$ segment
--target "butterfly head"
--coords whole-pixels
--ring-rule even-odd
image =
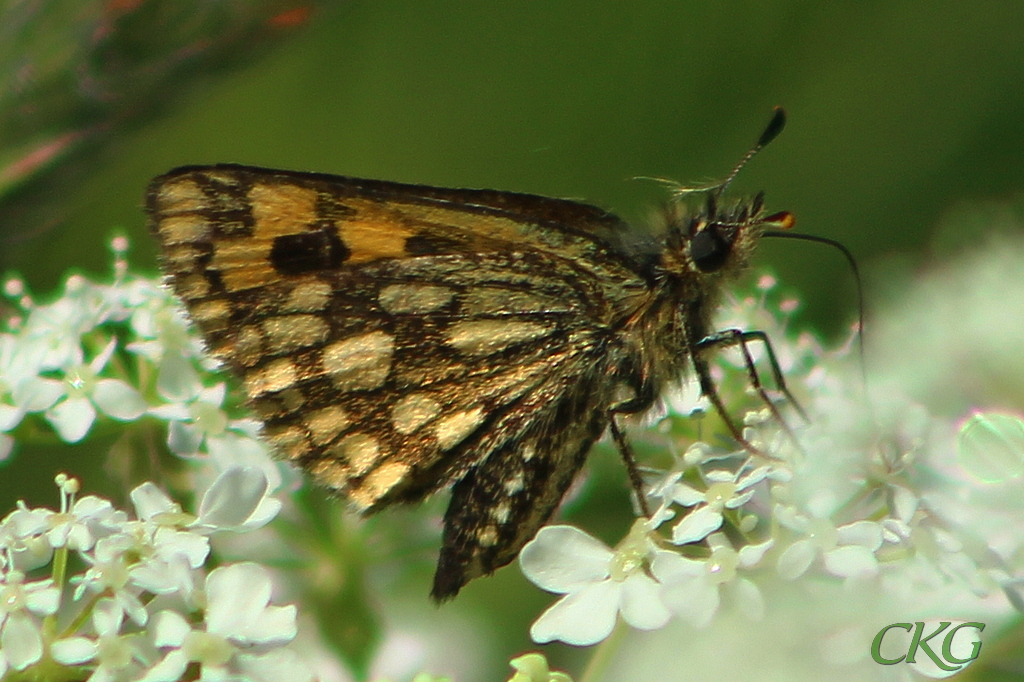
[[[723,204],[719,191],[710,191],[701,210],[689,211],[679,202],[672,202],[667,209],[668,248],[666,252],[664,266],[669,273],[684,277],[716,278],[738,272],[746,266],[756,243],[765,230],[789,229],[795,222],[793,215],[787,212],[764,215],[764,193],[759,193],[752,198]]]

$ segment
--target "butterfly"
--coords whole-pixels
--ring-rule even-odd
[[[667,387],[691,370],[738,442],[752,449],[727,414],[711,378],[707,357],[717,348],[762,338],[758,332],[714,331],[710,322],[726,283],[742,271],[762,233],[794,223],[789,212],[766,214],[763,195],[730,201],[722,194],[743,163],[722,183],[676,194],[699,193],[705,200],[695,209],[675,195],[653,226],[637,230],[603,209],[573,201],[496,190],[452,189],[233,165],[191,166],[176,169],[151,181],[146,198],[150,229],[159,241],[164,272],[211,351],[236,376],[275,451],[365,514],[451,488],[432,596],[439,601],[453,597],[468,581],[508,564],[552,515],[596,440],[609,429],[626,460],[633,487],[640,492],[640,477],[617,419],[649,409]],[[781,131],[786,117],[780,108],[745,161]]]

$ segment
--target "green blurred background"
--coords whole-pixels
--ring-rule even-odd
[[[7,154],[34,139],[56,139],[88,119],[95,143],[81,153],[68,153],[0,196],[3,267],[20,270],[36,291],[52,289],[69,266],[98,272],[107,269],[106,237],[115,226],[133,236],[135,264],[153,268],[155,250],[143,230],[142,195],[147,179],[180,164],[235,162],[441,185],[488,187],[586,199],[638,221],[665,195],[659,186],[629,178],[658,175],[689,183],[723,176],[756,138],[774,105],[783,104],[791,115],[788,130],[735,183],[739,191],[767,190],[770,209],[794,211],[800,230],[840,239],[856,253],[869,274],[869,300],[879,293],[879,280],[900,281],[936,248],[931,236],[944,213],[970,202],[1012,199],[1024,186],[1024,4],[1001,2],[688,2],[427,2],[261,3],[264,17],[247,8],[248,32],[230,30],[243,2],[94,2],[111,33],[100,60],[85,48],[39,102],[33,102],[33,69],[69,43],[95,41],[88,18],[54,26],[52,19],[20,27],[24,48],[7,47],[7,113],[16,106],[19,116],[0,136]],[[831,330],[850,319],[854,297],[840,257],[813,245],[778,242],[763,247],[762,256],[806,302],[810,322]],[[69,99],[60,118],[38,114],[61,95]],[[952,254],[981,235],[951,235]],[[213,7],[228,15],[208,24]],[[109,79],[96,92],[97,71]],[[163,78],[144,79],[163,67]]]
[[[799,230],[840,240],[856,254],[866,275],[869,310],[930,262],[952,259],[987,238],[983,231],[964,232],[965,216],[1020,210],[1024,176],[1024,3],[989,0],[814,2],[632,0],[628,2],[373,2],[142,0],[42,3],[7,0],[0,17],[0,268],[20,272],[34,292],[54,291],[69,268],[94,273],[110,271],[109,236],[129,234],[134,265],[156,273],[154,245],[145,231],[141,200],[148,179],[180,164],[231,162],[449,186],[489,187],[588,200],[640,222],[665,195],[661,186],[630,178],[655,175],[693,184],[725,175],[755,140],[776,104],[789,112],[788,130],[739,176],[736,192],[767,191],[769,209],[795,212]],[[801,320],[834,335],[852,320],[856,302],[851,277],[839,255],[814,245],[778,241],[762,245],[760,257],[805,304]],[[503,655],[526,646],[525,625],[549,600],[511,570],[469,588],[459,610],[487,604],[497,612],[518,611],[500,626],[518,636],[500,647]],[[607,509],[590,503],[590,527],[611,542],[629,525],[620,468],[612,462],[607,478],[598,473],[591,501],[608,492],[620,499]],[[3,510],[26,491],[21,476],[38,475],[40,503],[50,498],[55,467],[17,452],[4,474]],[[506,659],[494,659],[497,676]]]

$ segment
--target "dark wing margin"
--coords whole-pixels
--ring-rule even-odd
[[[465,584],[477,577],[489,574],[513,561],[523,547],[552,515],[583,464],[588,451],[607,426],[608,420],[606,389],[596,372],[565,387],[544,406],[522,436],[491,452],[486,459],[471,469],[453,486],[451,500],[445,515],[441,554],[435,574],[431,597],[440,602],[454,597]]]

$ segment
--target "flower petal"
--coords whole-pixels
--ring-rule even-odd
[[[810,566],[816,555],[816,551],[813,544],[807,540],[799,540],[786,549],[778,559],[777,571],[782,578],[790,580],[798,578],[805,573]]]
[[[15,403],[27,412],[38,412],[51,408],[64,394],[64,389],[60,381],[53,379],[48,379],[32,377],[19,382],[12,390],[12,397]]]
[[[635,628],[643,630],[651,630],[659,628],[665,625],[671,617],[671,613],[661,600],[661,586],[654,580],[642,573],[633,573],[623,582],[620,609],[624,620]]]
[[[729,586],[735,595],[737,608],[746,616],[752,620],[757,621],[763,620],[766,610],[765,604],[762,593],[755,583],[746,578],[739,578]]]
[[[216,568],[206,580],[208,603],[206,619],[208,632],[243,641],[264,640],[270,637],[269,630],[273,631],[279,640],[294,637],[294,607],[269,607],[272,585],[270,576],[266,569],[251,561]],[[267,619],[268,623],[259,623],[263,619]]]
[[[562,593],[571,592],[608,577],[613,553],[607,546],[579,529],[569,526],[544,526],[519,554],[519,563],[524,576],[539,587],[549,592]]]
[[[741,548],[738,553],[739,559],[739,566],[745,568],[750,568],[757,565],[763,558],[765,554],[774,544],[774,540],[770,539],[766,541],[755,545],[748,545]]]
[[[254,467],[236,467],[221,473],[204,495],[200,505],[198,524],[217,529],[229,529],[240,526],[253,515],[267,492],[267,481],[262,471]]]
[[[604,640],[611,632],[616,621],[621,593],[621,583],[609,580],[604,580],[587,586],[563,597],[544,612],[531,627],[530,633],[533,640],[539,644],[557,640],[577,646],[588,646]]]
[[[71,637],[56,641],[51,646],[50,650],[53,657],[57,662],[67,666],[80,664],[95,657],[98,651],[98,643],[85,637]]]
[[[740,478],[736,481],[737,491],[744,490],[758,483],[766,478],[772,470],[771,466],[766,465],[758,467],[746,475]]]
[[[850,545],[836,548],[824,554],[824,564],[827,571],[832,574],[841,577],[855,577],[870,576],[878,573],[878,562],[872,551],[868,548],[856,545]]]
[[[705,562],[687,558],[673,552],[658,551],[651,564],[651,570],[656,579],[663,584],[686,581],[701,575],[706,571]]]
[[[698,628],[703,627],[709,624],[718,608],[720,601],[717,583],[707,579],[705,575],[701,575],[690,580],[682,581],[664,585],[662,595],[664,602],[672,611]]]
[[[88,433],[96,417],[96,410],[90,401],[85,398],[70,398],[47,410],[45,414],[46,418],[57,432],[61,439],[68,443],[77,443]]]
[[[97,383],[92,395],[94,402],[99,409],[110,417],[123,421],[129,421],[137,418],[146,411],[147,405],[139,392],[125,382],[112,379],[101,379]]]
[[[696,509],[681,520],[673,529],[672,542],[676,544],[684,544],[701,540],[714,531],[721,527],[723,520],[722,514],[707,506],[703,506]]]
[[[16,670],[23,670],[40,659],[43,649],[43,645],[39,627],[31,618],[21,613],[14,613],[9,615],[0,634],[0,647],[8,663]]]
[[[198,374],[190,362],[178,352],[166,352],[161,360],[159,365],[156,385],[158,394],[168,402],[186,402],[198,395],[202,387]]]
[[[882,545],[882,528],[877,522],[864,520],[844,525],[837,528],[837,538],[839,543],[845,545],[858,545],[867,548],[872,551],[876,550]]]
[[[684,483],[677,483],[672,490],[672,499],[677,503],[683,506],[694,506],[705,501],[705,497],[704,493]]]
[[[161,610],[150,620],[149,631],[153,639],[153,644],[157,647],[180,647],[191,629],[188,623],[180,613],[169,610]]]

